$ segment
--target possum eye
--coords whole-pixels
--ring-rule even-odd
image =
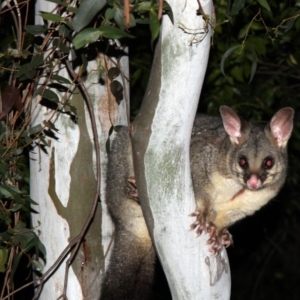
[[[266,157],[263,162],[263,168],[266,169],[271,169],[273,167],[274,163],[274,161],[272,157]]]
[[[248,166],[248,162],[246,157],[244,156],[242,156],[240,157],[238,162],[241,168],[246,169]]]

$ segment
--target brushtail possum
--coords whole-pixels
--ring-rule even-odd
[[[294,110],[290,108],[283,108],[277,112],[265,127],[252,124],[243,120],[233,110],[226,106],[220,107],[221,118],[206,116],[197,117],[193,129],[191,143],[191,173],[197,206],[197,210],[192,215],[198,218],[191,226],[199,235],[204,231],[211,235],[207,243],[211,245],[210,251],[215,253],[221,249],[222,245],[229,246],[232,238],[226,228],[243,218],[252,214],[276,196],[285,181],[287,170],[287,143],[292,131]]]
[[[239,220],[254,213],[274,197],[279,191],[285,181],[287,169],[287,155],[286,146],[292,131],[294,110],[290,108],[284,108],[278,111],[266,126],[253,125],[239,117],[233,110],[226,106],[220,106],[221,117],[202,115],[196,117],[192,132],[190,151],[190,162],[192,179],[197,208],[192,215],[197,219],[191,226],[199,235],[203,232],[209,233],[208,244],[212,253],[217,253],[223,246],[228,247],[232,241],[227,228]],[[150,291],[154,273],[155,252],[152,244],[138,199],[134,183],[134,178],[131,143],[128,128],[124,127],[117,135],[110,149],[107,178],[107,203],[109,211],[116,227],[115,234],[115,241],[110,264],[102,288],[102,300],[116,300],[149,299]]]
[[[155,252],[137,196],[136,192],[133,167],[131,142],[128,127],[123,127],[118,131],[108,154],[107,176],[106,199],[109,212],[115,225],[114,244],[108,269],[102,285],[102,289],[101,300],[145,300],[150,298],[154,274],[154,267],[156,256]]]

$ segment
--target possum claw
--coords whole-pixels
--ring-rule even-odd
[[[136,185],[136,181],[134,177],[129,177],[127,180],[130,190],[128,193],[130,197],[132,197],[134,200],[139,201],[138,196],[138,191]]]
[[[232,236],[231,235],[227,229],[224,229],[220,231],[218,231],[214,224],[207,220],[206,219],[203,214],[199,211],[196,211],[189,215],[195,217],[196,217],[196,221],[191,224],[190,226],[191,230],[195,230],[197,236],[201,235],[203,231],[204,232],[209,234],[209,239],[207,240],[207,244],[210,245],[209,250],[213,255],[214,255],[218,254],[221,250],[223,246],[226,248],[233,244]]]

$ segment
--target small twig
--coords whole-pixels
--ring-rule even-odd
[[[27,24],[29,11],[29,6],[30,0],[26,0],[28,1],[25,1],[27,5],[26,6],[26,10],[24,22],[24,26]]]
[[[124,11],[125,25],[128,26],[130,25],[130,5],[129,0],[124,0]]]
[[[15,25],[16,28],[20,27],[18,26],[18,22],[15,12],[13,11],[13,7],[11,6],[10,1],[7,1],[6,3],[12,15]],[[19,38],[16,39],[19,41]]]
[[[163,9],[163,5],[164,1],[162,0],[157,1],[159,2],[158,18],[160,20],[162,17]]]
[[[22,50],[22,20],[19,6],[17,1],[15,0],[13,0],[14,3],[16,8],[18,20],[18,26],[16,26],[18,31],[17,33],[18,41],[18,49],[19,55],[21,54]]]
[[[242,48],[244,48],[247,38],[249,34],[249,31],[252,25],[252,24],[261,13],[261,8],[259,8],[258,13],[254,16],[250,22],[249,27],[248,25],[247,30],[245,34],[245,37],[242,43]]]
[[[192,36],[189,41],[189,45],[197,44],[201,42],[206,36],[208,33],[208,27],[207,23],[204,28],[200,28],[194,29],[188,28],[184,25],[182,23],[178,22],[178,27],[184,31],[182,32],[184,32],[191,35]]]
[[[9,279],[11,272],[12,267],[13,259],[15,255],[15,249],[16,248],[12,247],[10,252],[8,264],[8,270],[5,275],[5,280],[4,278],[3,285],[1,295],[1,299],[5,299],[3,297],[5,290],[5,286],[9,292],[9,289],[10,291],[9,286],[10,288]]]

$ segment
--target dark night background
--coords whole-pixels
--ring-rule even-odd
[[[237,14],[229,16],[228,1],[214,0],[216,15],[216,26],[211,49],[210,58],[199,104],[199,112],[218,115],[219,105],[229,105],[244,119],[262,123],[268,121],[278,109],[290,105],[295,111],[294,131],[289,143],[289,168],[288,177],[285,185],[277,197],[255,214],[239,222],[230,228],[234,241],[234,246],[228,249],[232,280],[232,300],[246,300],[284,299],[297,300],[300,296],[300,188],[299,172],[300,168],[300,134],[299,130],[300,118],[300,33],[300,2],[289,0],[282,2],[269,1],[271,12],[262,7],[255,1],[246,1],[244,6]],[[136,39],[128,41],[129,48],[131,79],[131,114],[133,119],[140,106],[149,76],[154,52],[148,25],[139,25],[129,30]],[[162,271],[158,266],[157,276],[153,299],[170,299]],[[225,62],[226,78],[222,73],[220,65],[224,53],[233,46],[243,44],[244,48],[233,52]],[[0,15],[0,43],[7,34],[8,25],[11,21],[10,16],[5,17]],[[17,277],[29,280],[31,275],[27,268],[27,261],[23,260]],[[26,293],[19,293],[15,299],[32,299],[32,290],[28,289]],[[253,80],[249,84],[252,62],[257,62],[257,67]],[[257,55],[257,61],[253,55],[253,48]],[[24,283],[16,281],[16,287]]]

